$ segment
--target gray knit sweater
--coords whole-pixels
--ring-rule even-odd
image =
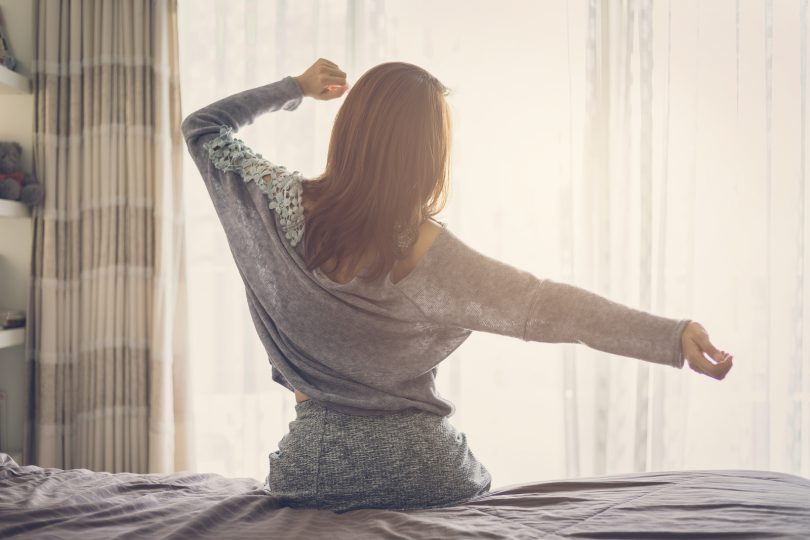
[[[291,171],[253,151],[233,135],[261,115],[281,109],[295,111],[304,97],[296,79],[288,76],[278,81],[237,93],[202,108],[185,118],[181,128],[189,151],[200,172],[226,234],[232,254],[245,285],[249,309],[257,331],[270,359],[273,380],[291,390],[296,389],[333,409],[351,414],[385,414],[410,408],[422,409],[446,417],[455,412],[454,404],[438,395],[435,383],[438,364],[465,341],[473,331],[489,332],[529,341],[555,343],[579,343],[598,350],[682,369],[681,334],[689,320],[666,318],[628,307],[573,285],[539,277],[485,255],[468,246],[441,221],[442,231],[413,271],[395,284],[389,275],[370,284],[358,279],[340,285],[318,270],[308,271],[304,264],[303,219],[300,184],[306,181],[298,171]]]

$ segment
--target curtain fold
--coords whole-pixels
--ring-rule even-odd
[[[581,381],[593,382],[594,396],[578,394],[579,410],[592,419],[593,446],[569,448],[568,456],[596,473],[669,469],[746,467],[808,475],[810,471],[810,358],[804,345],[808,335],[805,244],[806,232],[806,48],[807,2],[662,2],[643,0],[593,1],[589,4],[586,79],[588,93],[583,176],[585,226],[580,253],[585,257],[574,278],[598,292],[653,312],[682,314],[703,323],[716,345],[736,353],[735,368],[722,383],[644,365],[604,364],[578,374]]]
[[[36,35],[34,57],[35,115],[34,163],[45,192],[44,204],[34,211],[34,239],[26,353],[30,404],[26,427],[25,461],[47,467],[84,468],[101,471],[168,472],[187,467],[186,298],[182,171],[181,107],[178,80],[177,0],[37,0],[35,6]]]

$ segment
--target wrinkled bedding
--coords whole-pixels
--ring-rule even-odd
[[[784,473],[755,470],[700,470],[642,473],[517,484],[497,489],[461,505],[403,512],[364,508],[339,514],[324,510],[295,509],[281,506],[276,498],[261,493],[257,480],[186,472],[163,475],[95,472],[84,469],[66,470],[17,465],[7,454],[0,453],[0,538],[80,538],[84,540],[118,538],[321,538],[359,540],[377,538],[471,538],[475,539],[598,538],[810,538],[810,479]]]

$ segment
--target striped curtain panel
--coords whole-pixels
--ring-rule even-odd
[[[178,78],[177,0],[37,0],[35,8],[36,33],[33,71],[35,87],[35,168],[46,194],[43,206],[34,211],[34,236],[27,358],[30,402],[24,461],[46,467],[86,468],[98,471],[165,472],[186,468],[186,326],[182,197],[182,139],[178,128],[181,118]]]

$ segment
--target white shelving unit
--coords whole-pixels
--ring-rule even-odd
[[[24,204],[20,202],[4,200],[0,199],[0,218],[24,218],[30,216],[29,208]]]
[[[31,81],[26,77],[16,72],[11,70],[0,64],[0,94],[31,94]]]
[[[24,327],[19,328],[7,329],[0,329],[0,348],[4,348],[19,345],[23,345],[25,337]]]
[[[34,3],[29,0],[0,0],[0,7],[8,40],[18,64],[14,71],[0,65],[0,141],[13,141],[21,144],[23,151],[22,170],[34,170],[33,154],[35,112],[35,81],[33,68],[37,23]],[[0,310],[29,312],[29,301],[31,250],[33,239],[33,221],[28,207],[22,203],[0,200]],[[29,390],[26,383],[25,345],[31,325],[21,328],[0,330],[0,387],[6,392],[6,412],[7,430],[3,448],[17,463],[22,464],[21,454],[26,436],[25,419],[28,414]]]
[[[0,65],[0,94],[21,94],[30,93],[28,80]],[[31,214],[28,206],[21,202],[4,200],[0,199],[0,220],[7,219],[17,220],[30,218]],[[9,329],[0,329],[0,350],[25,345],[25,327]],[[6,450],[10,457],[19,464],[23,463],[22,449],[15,445],[12,449]],[[9,421],[9,414],[2,420]],[[0,258],[4,254],[0,253]]]
[[[0,200],[0,220],[10,219],[14,221],[31,218],[29,209],[25,204],[18,202],[4,200]],[[20,328],[4,329],[0,329],[0,351],[4,351],[14,347],[22,347],[25,343],[25,326]],[[14,461],[19,464],[23,464],[23,452],[18,443],[5,450]],[[12,417],[8,408],[3,422],[9,421]],[[9,434],[7,430],[5,435],[8,440]],[[5,429],[10,430],[10,426],[6,425]],[[15,356],[20,353],[9,353]],[[7,396],[10,389],[6,388]],[[6,407],[10,406],[7,399]],[[0,253],[0,258],[4,254]]]

